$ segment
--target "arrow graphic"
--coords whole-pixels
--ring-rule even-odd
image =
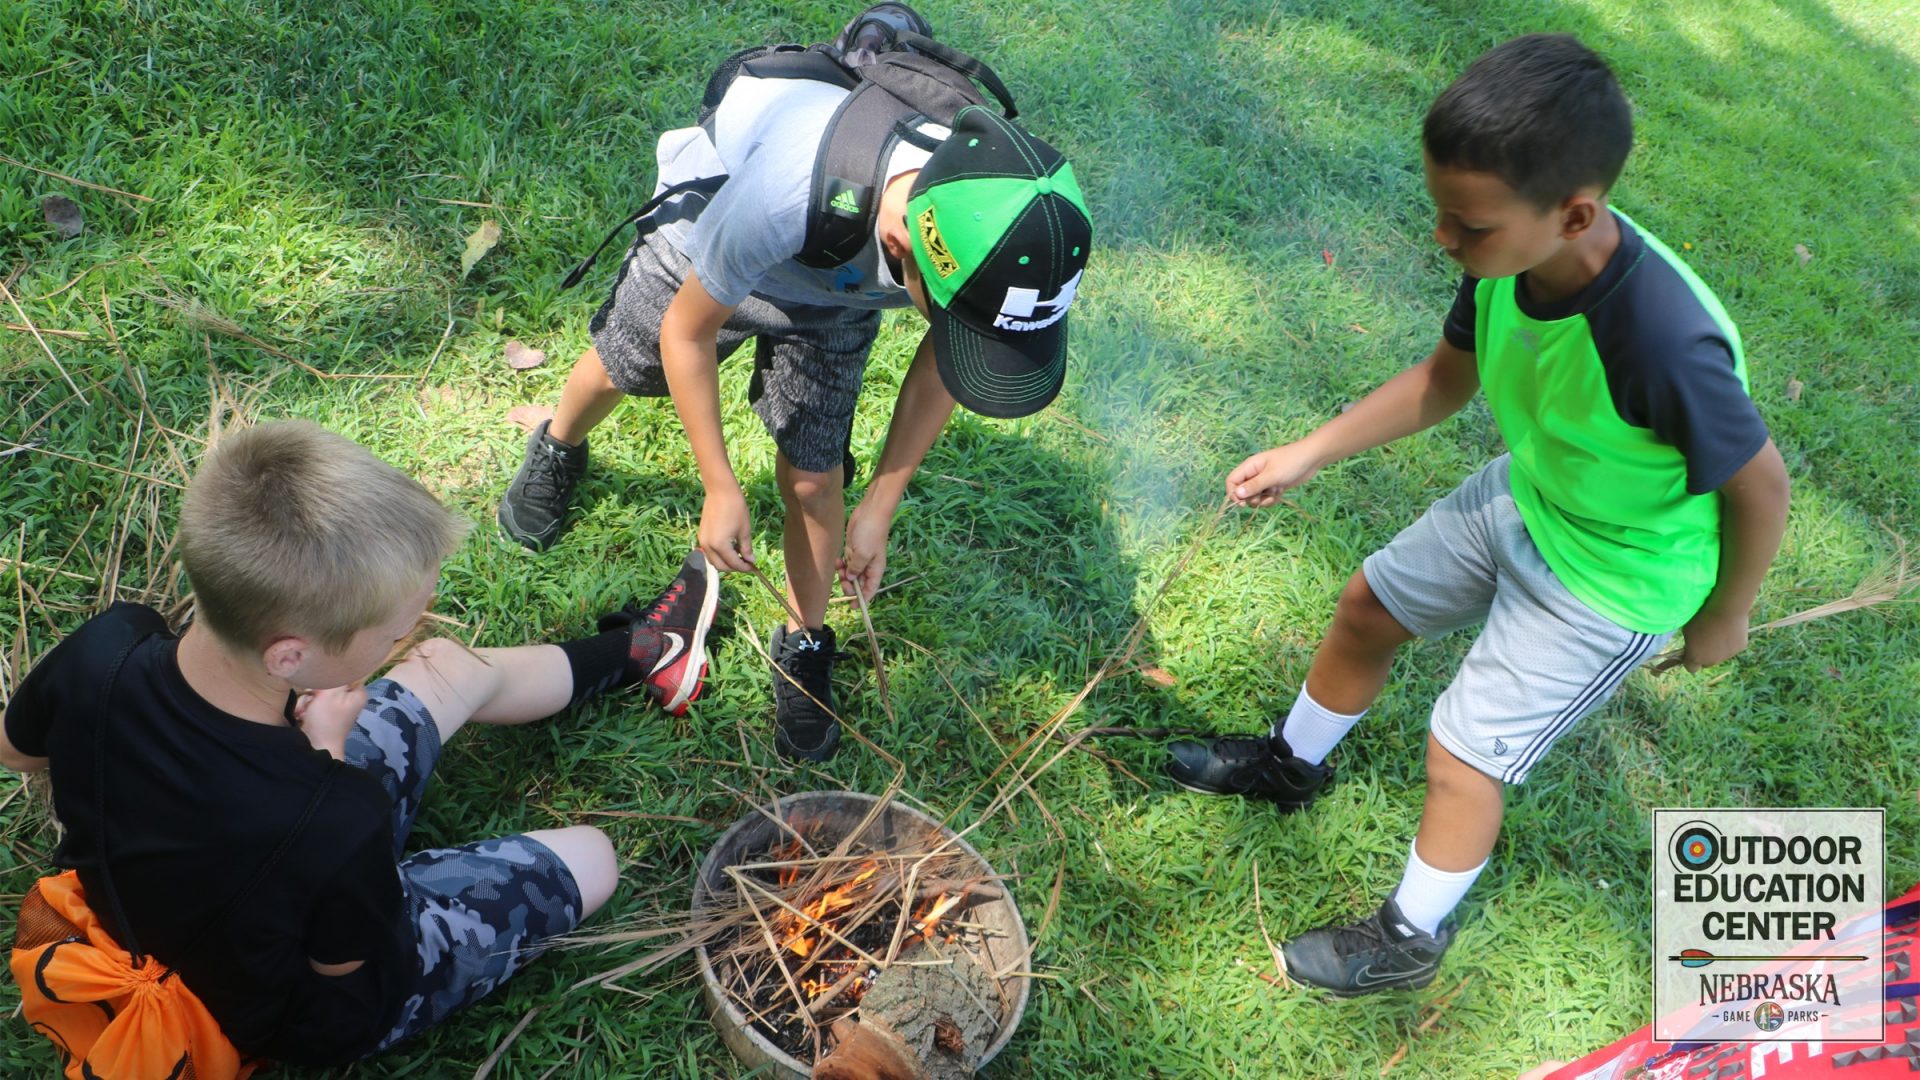
[[[1731,955],[1719,956],[1702,949],[1688,948],[1675,955],[1668,955],[1667,960],[1680,962],[1685,968],[1703,968],[1717,961],[1740,962],[1752,962],[1785,960],[1806,961],[1810,960],[1863,961],[1869,958],[1863,955],[1839,955],[1833,956],[1811,955]]]

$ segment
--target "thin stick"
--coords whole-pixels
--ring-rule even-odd
[[[782,952],[758,907],[748,903],[748,908],[758,926],[787,987],[792,995],[800,1014],[817,1036],[818,1028],[808,1010],[808,1003],[798,987],[782,956]],[[741,885],[741,878],[735,877],[736,885]]]
[[[856,586],[853,593],[864,625],[873,659],[878,693],[881,703],[891,725],[897,730],[897,721],[891,702],[884,662],[878,644],[878,638],[872,621],[868,603],[862,591]]]
[[[537,1006],[528,1010],[476,1071],[472,1080],[485,1080],[510,1046],[520,1035],[540,1011],[541,1007]]]
[[[88,182],[65,174],[32,166],[0,153],[0,162],[74,184],[81,187],[99,191],[143,202],[151,202],[156,201],[151,197]]]
[[[802,617],[785,592],[775,587],[756,563],[748,562],[748,566],[752,576],[762,584],[780,603],[788,616],[800,629],[801,633],[811,639],[811,635]]]
[[[891,582],[876,590],[873,595],[874,598],[898,588],[924,579],[925,575],[921,574]],[[843,594],[829,598],[829,604],[847,604],[855,602],[855,597]]]
[[[51,349],[39,330],[25,312],[4,280],[0,280],[0,295],[4,295],[16,313],[71,388],[84,404],[90,407],[91,403]],[[5,157],[0,155],[0,161]]]

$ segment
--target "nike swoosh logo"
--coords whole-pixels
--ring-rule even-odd
[[[649,674],[657,674],[671,665],[686,648],[685,640],[681,634],[669,631],[663,634],[669,641],[669,648]]]
[[[1409,971],[1397,971],[1375,974],[1371,966],[1363,969],[1355,975],[1354,980],[1357,986],[1367,987],[1391,982],[1417,978],[1433,969],[1436,965],[1430,964],[1424,967]]]

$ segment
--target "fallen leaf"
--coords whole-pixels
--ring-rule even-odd
[[[1369,330],[1360,324],[1356,323],[1349,323],[1348,328],[1360,334],[1370,334]]]
[[[419,400],[423,405],[432,406],[455,406],[459,400],[459,395],[452,387],[446,386],[423,387],[419,394]]]
[[[546,358],[544,351],[531,348],[516,340],[511,340],[505,345],[504,352],[505,359],[509,367],[515,370],[526,370],[543,364]]]
[[[1323,260],[1328,267],[1332,267],[1335,261],[1334,256],[1330,249],[1323,248]]]
[[[1794,247],[1794,252],[1800,264],[1804,265],[1813,259],[1813,254],[1806,245],[1797,243]]]
[[[1138,670],[1141,676],[1154,684],[1163,688],[1174,688],[1177,684],[1177,678],[1163,668],[1156,665],[1145,665]]]
[[[478,228],[468,237],[462,259],[462,277],[466,276],[477,262],[493,249],[499,240],[501,234],[499,225],[491,219],[482,222]]]
[[[1797,402],[1804,392],[1805,384],[1796,378],[1790,378],[1786,386],[1786,399],[1791,402]]]
[[[67,198],[57,195],[49,195],[42,200],[41,208],[44,219],[53,226],[62,239],[69,239],[79,236],[84,230],[84,214],[79,206]]]
[[[1828,666],[1826,672],[1830,677],[1836,680],[1843,680],[1843,676],[1840,670],[1836,667],[1832,666]]]
[[[522,405],[511,408],[506,415],[506,419],[530,433],[543,423],[551,419],[554,414],[553,408],[549,406]]]

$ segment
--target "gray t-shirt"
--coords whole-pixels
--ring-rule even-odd
[[[688,180],[725,173],[730,177],[710,201],[698,194],[683,195],[658,211],[659,234],[690,259],[706,291],[723,305],[737,305],[751,293],[791,303],[867,309],[911,307],[909,294],[888,275],[872,238],[851,262],[833,269],[814,269],[793,260],[803,246],[815,158],[826,126],[848,92],[824,83],[800,79],[764,79],[743,75],[733,83],[715,115],[711,140],[700,126],[663,133],[657,146],[659,189]],[[903,141],[894,150],[887,177],[922,167],[930,153]],[[935,138],[945,138],[949,129],[929,124],[921,129]]]

